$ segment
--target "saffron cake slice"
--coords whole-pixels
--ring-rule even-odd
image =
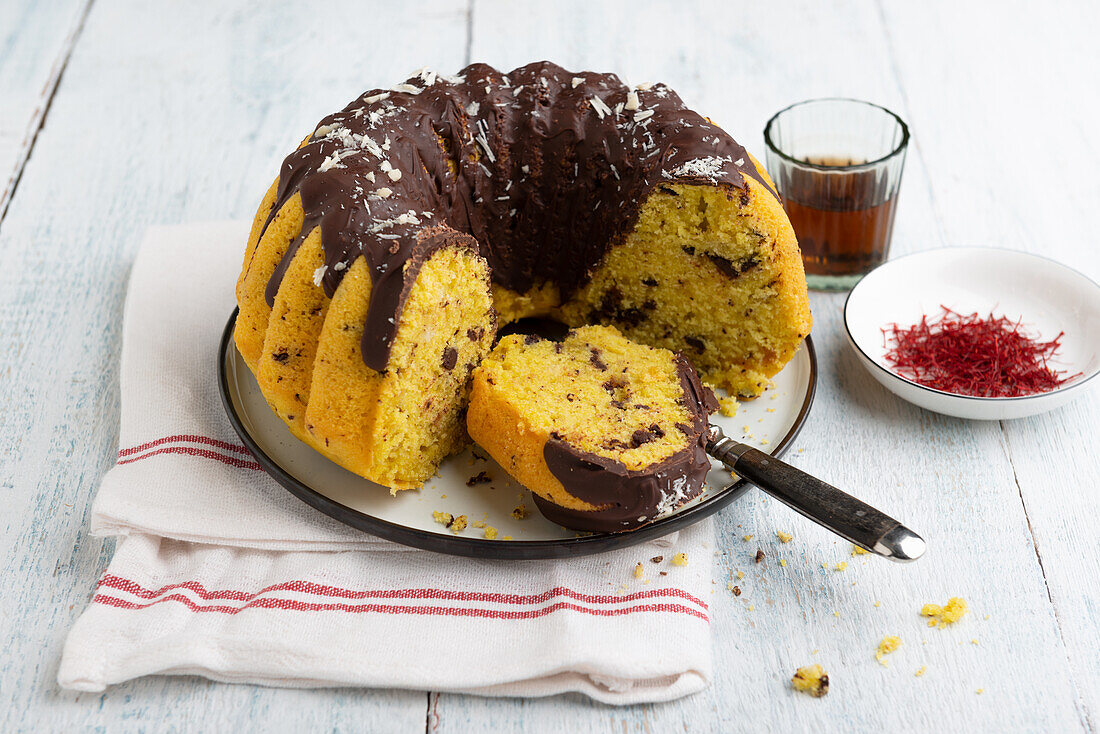
[[[571,529],[609,532],[635,529],[700,494],[711,462],[705,450],[708,416],[719,407],[712,392],[701,384],[694,366],[682,355],[632,342],[611,326],[587,326],[570,331],[561,342],[517,333],[504,337],[474,371],[467,420],[469,435],[518,481],[534,493],[537,506],[547,518]]]

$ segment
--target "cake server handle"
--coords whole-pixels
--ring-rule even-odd
[[[927,545],[921,537],[891,517],[833,486],[748,445],[729,439],[717,426],[711,425],[707,449],[708,453],[738,475],[751,482],[801,514],[862,548],[895,561],[912,561],[923,555]]]

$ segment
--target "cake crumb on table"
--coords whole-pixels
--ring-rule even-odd
[[[744,572],[739,570],[736,574],[736,579],[740,580],[744,579],[745,575],[745,573]]]
[[[450,513],[438,511],[433,511],[432,515],[434,521],[447,527],[450,527],[453,522],[453,517]]]
[[[644,574],[644,568],[641,562],[638,562],[633,570],[633,574],[635,578],[642,578]]]
[[[521,520],[526,518],[529,514],[525,504],[521,504],[514,508],[511,514],[514,519]]]
[[[892,653],[900,647],[902,643],[899,637],[892,635],[888,635],[883,638],[878,645],[875,655],[875,659],[884,667],[889,667],[889,663],[886,659],[886,655]]]
[[[922,666],[915,672],[914,676],[917,677],[921,677],[925,674],[926,670],[926,666]]]
[[[765,557],[765,554],[763,550],[758,548],[755,555],[754,560],[755,563],[759,563],[763,561]]]
[[[671,560],[672,565],[677,566],[683,566],[687,565],[688,561],[686,554],[682,552],[679,552],[674,555]]]
[[[966,601],[960,597],[951,597],[944,607],[932,603],[926,604],[920,609],[920,615],[928,618],[928,627],[945,627],[958,621],[969,611]]]
[[[449,526],[450,530],[455,533],[460,532],[466,529],[468,523],[468,519],[466,515],[461,515],[453,519],[453,521]]]
[[[871,552],[857,545],[853,544],[851,552],[851,556],[867,555]]]
[[[793,539],[793,535],[789,533],[782,531],[777,531],[777,536],[781,543],[788,543]]]
[[[815,664],[798,668],[791,679],[791,685],[797,691],[819,698],[827,694],[829,687],[829,679],[828,675],[820,664]]]
[[[747,542],[751,541],[754,536],[750,534],[748,534],[743,536],[743,541]]]
[[[845,571],[847,567],[847,563],[842,561],[835,564],[835,570],[839,572]]]
[[[663,562],[664,558],[663,556],[655,556],[650,559],[651,563],[658,564],[662,562]]]
[[[495,540],[498,535],[498,530],[491,526],[485,526],[484,531],[484,537],[491,540]]]
[[[781,559],[780,558],[779,563],[781,567],[786,567],[787,563],[786,559]]]

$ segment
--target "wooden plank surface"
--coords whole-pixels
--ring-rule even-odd
[[[948,244],[996,244],[1050,255],[1096,278],[1100,272],[1088,226],[1100,161],[1089,123],[1099,109],[1100,53],[1091,37],[1100,9],[1084,2],[975,9],[945,0],[920,4],[819,2],[666,4],[439,0],[413,9],[381,4],[365,15],[359,6],[331,2],[320,12],[261,4],[193,3],[167,11],[124,0],[97,0],[79,34],[0,231],[0,485],[0,544],[12,576],[27,582],[0,587],[0,635],[11,641],[0,661],[0,690],[14,701],[0,712],[0,730],[31,729],[251,728],[264,721],[280,729],[615,731],[786,729],[823,731],[948,729],[1094,731],[1100,705],[1100,547],[1099,462],[1087,447],[1100,423],[1098,394],[1045,417],[1001,424],[965,422],[924,412],[891,396],[866,375],[842,342],[841,296],[815,294],[812,302],[821,372],[817,405],[789,460],[899,516],[930,540],[930,556],[908,567],[850,555],[848,546],[757,492],[721,514],[712,600],[716,681],[709,691],[671,704],[613,709],[573,696],[521,701],[390,691],[285,691],[166,678],[142,679],[95,696],[57,691],[54,679],[61,640],[111,551],[85,534],[89,501],[117,446],[119,321],[131,257],[147,224],[249,216],[283,155],[317,119],[369,86],[389,84],[423,64],[450,72],[472,57],[508,68],[541,57],[578,69],[615,70],[628,81],[665,80],[762,158],[762,125],[774,110],[805,97],[839,95],[866,98],[893,108],[914,127],[893,248],[899,254]],[[815,660],[831,671],[834,689],[821,701],[793,694],[785,684],[794,668]],[[916,614],[922,603],[966,596],[974,611],[954,629],[930,630]],[[58,6],[33,8],[14,46],[42,49],[58,40]],[[903,638],[887,669],[875,662],[873,648],[886,633]],[[17,84],[11,60],[26,53],[0,56],[0,94]],[[776,529],[794,533],[791,543],[779,543]]]
[[[195,2],[166,7],[127,0],[101,0],[91,10],[0,231],[0,394],[5,409],[0,414],[0,546],[11,581],[0,588],[0,637],[7,643],[0,661],[0,730],[64,731],[96,727],[116,731],[165,728],[217,731],[247,730],[268,721],[278,730],[410,731],[424,728],[427,694],[398,691],[286,691],[247,686],[214,685],[199,679],[147,678],[116,687],[100,696],[59,691],[54,681],[62,640],[110,556],[110,545],[86,536],[87,513],[94,490],[117,451],[118,357],[122,307],[130,265],[145,228],[150,224],[251,217],[283,157],[322,116],[354,99],[367,85],[392,83],[424,64],[453,69],[465,62],[466,3],[441,0],[412,8],[390,3],[364,12],[358,4],[333,2],[317,13],[303,6],[274,7],[261,3]]]
[[[68,0],[44,3],[33,0],[7,0],[0,4],[0,89],[3,93],[3,103],[0,107],[0,222],[3,217],[22,170],[46,115],[55,90],[66,66],[74,42],[80,33],[90,0]]]
[[[935,191],[936,210],[951,243],[1005,246],[1053,258],[1100,282],[1100,271],[1093,212],[1100,189],[1100,152],[1091,121],[1100,116],[1100,56],[1093,32],[1100,24],[1098,4],[1052,4],[1039,14],[1024,3],[1006,4],[994,16],[962,3],[946,5],[937,16],[900,3],[883,5],[889,26],[908,30],[892,34],[892,44],[918,129],[927,130],[924,146]],[[1004,447],[1011,460],[1015,483],[1027,513],[1031,539],[1041,567],[1084,716],[1094,731],[1100,723],[1100,544],[1096,540],[1100,519],[1100,467],[1093,450],[1100,425],[1100,392],[1094,390],[1075,403],[1049,415],[1001,423]],[[954,79],[957,68],[968,70],[946,88],[939,80]],[[955,114],[936,113],[947,105]]]

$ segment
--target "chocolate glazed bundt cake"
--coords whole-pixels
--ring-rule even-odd
[[[803,270],[794,235],[766,172],[728,134],[685,106],[674,92],[661,84],[628,88],[613,75],[568,71],[543,61],[507,73],[476,63],[452,78],[425,71],[389,90],[372,90],[323,121],[283,163],[255,218],[237,288],[239,311],[234,340],[270,405],[296,435],[341,466],[394,490],[419,486],[466,441],[464,421],[470,373],[489,351],[499,326],[526,316],[548,316],[572,325],[612,323],[633,339],[689,354],[705,379],[743,397],[758,394],[794,353],[811,326]]]
[[[700,494],[711,463],[705,449],[709,414],[718,408],[712,392],[701,384],[695,369],[683,356],[631,342],[610,326],[588,326],[573,330],[560,343],[520,334],[505,336],[474,371],[467,422],[470,436],[519,482],[531,490],[542,515],[568,528],[592,531],[632,530]]]

